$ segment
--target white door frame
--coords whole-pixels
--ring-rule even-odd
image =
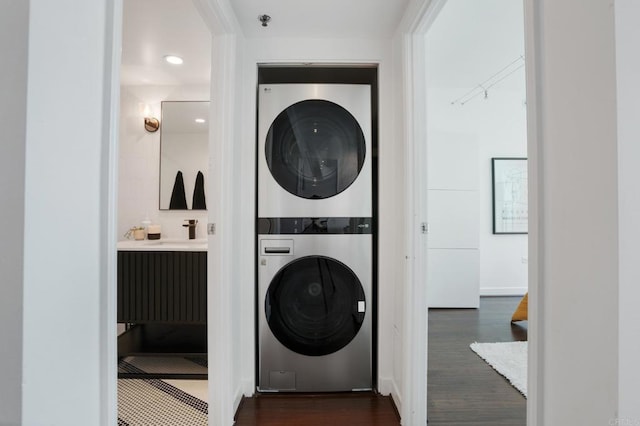
[[[103,425],[117,425],[118,414],[117,405],[117,246],[118,188],[118,164],[120,113],[120,78],[123,14],[123,0],[112,0],[107,3],[107,16],[104,52],[105,64],[104,91],[105,90],[103,148],[102,197],[106,204],[105,222],[106,226],[101,233],[102,242],[101,246],[104,251],[105,260],[102,265],[101,275],[105,281],[100,290],[101,307],[105,310],[100,312],[100,352],[101,356],[100,371],[101,393],[100,418]]]
[[[209,254],[208,267],[208,343],[216,341],[232,342],[229,326],[233,321],[231,309],[231,289],[232,253],[226,248],[230,241],[230,232],[233,221],[232,189],[221,183],[232,181],[233,173],[228,159],[233,157],[236,118],[238,105],[235,101],[237,84],[235,75],[237,52],[236,36],[238,28],[232,9],[226,0],[192,0],[208,25],[212,35],[211,128],[209,148],[210,152],[210,167],[209,198],[226,201],[221,203],[216,203],[208,210],[208,222],[218,224],[216,235],[208,235]],[[108,200],[107,227],[102,235],[107,244],[106,251],[106,283],[101,292],[106,309],[101,322],[100,332],[102,345],[101,351],[104,361],[101,366],[101,377],[103,400],[101,407],[101,420],[104,425],[117,424],[117,346],[116,319],[117,303],[115,274],[117,261],[116,257],[118,146],[121,38],[122,30],[122,0],[111,0],[109,13],[112,20],[107,26],[109,43],[105,48],[107,78],[111,81],[104,86],[110,90],[105,121],[108,125],[104,135],[109,141],[105,153],[105,196]],[[232,387],[232,375],[229,366],[233,357],[233,348],[229,345],[208,345],[210,373],[215,372],[209,383],[209,395],[217,395],[209,401],[209,424],[233,425],[233,407],[237,405],[238,398]]]
[[[103,397],[100,407],[100,418],[104,425],[118,424],[118,380],[117,285],[117,243],[118,215],[118,163],[120,116],[120,75],[122,40],[122,0],[113,0],[108,3],[105,44],[105,98],[104,129],[103,170],[102,174],[105,179],[103,186],[103,198],[107,203],[106,226],[101,235],[105,257],[103,265],[105,269],[102,275],[105,279],[105,285],[100,288],[100,298],[105,308],[100,317],[100,351],[102,359],[100,363],[100,379]]]
[[[421,228],[427,217],[427,175],[423,166],[426,162],[426,121],[423,117],[428,117],[426,102],[426,59],[425,38],[428,30],[447,0],[425,0],[412,16],[416,17],[403,33],[403,72],[405,101],[404,105],[405,155],[405,227],[407,257],[404,325],[405,329],[405,351],[403,381],[404,397],[401,416],[403,425],[426,425],[427,371],[427,300],[426,239]],[[542,286],[538,283],[539,182],[540,174],[538,133],[540,126],[537,120],[538,96],[536,83],[539,79],[537,69],[538,56],[536,38],[540,32],[534,0],[523,0],[525,16],[525,43],[527,98],[528,178],[529,186],[529,236],[528,240],[529,262],[529,322],[527,424],[535,426],[542,417],[542,399],[539,393],[542,388],[542,365],[538,365],[542,349],[542,329],[543,312],[540,305]]]
[[[544,287],[539,278],[542,267],[539,242],[541,226],[540,204],[542,168],[540,151],[542,147],[539,138],[542,126],[538,119],[540,100],[539,96],[540,78],[539,66],[541,57],[537,40],[541,33],[541,24],[535,0],[523,0],[524,9],[526,91],[528,176],[528,208],[529,212],[528,233],[528,290],[529,294],[528,311],[528,330],[527,425],[538,425],[542,420],[544,411],[542,391],[543,387],[543,365],[539,362],[543,359],[544,341],[543,332],[544,308],[541,302]]]
[[[427,127],[424,119],[427,115],[426,94],[426,33],[447,0],[432,0],[410,5],[405,16],[414,16],[414,20],[406,25],[402,40],[404,96],[405,170],[405,219],[406,263],[405,267],[406,287],[404,295],[404,318],[403,325],[405,346],[403,364],[403,398],[401,417],[403,425],[425,425],[427,421],[427,361],[428,321],[426,281],[427,275],[426,263],[427,249],[427,240],[425,230],[427,214],[427,192],[426,173],[423,166],[426,162],[426,145]]]
[[[426,222],[426,209],[422,206],[425,201],[426,185],[423,179],[420,166],[426,156],[426,144],[415,141],[425,141],[426,133],[425,121],[419,117],[426,116],[426,106],[425,51],[425,17],[432,9],[429,4],[420,11],[419,17],[402,37],[404,96],[404,128],[406,144],[405,157],[405,207],[406,263],[405,267],[406,285],[404,296],[403,341],[405,345],[403,363],[401,420],[403,425],[425,425],[427,421],[427,337],[428,329],[426,288],[423,284],[426,277],[426,235],[421,232],[421,223]]]
[[[213,0],[192,0],[208,25],[212,35],[210,134],[209,147],[209,199],[219,200],[208,209],[208,222],[215,225],[215,233],[208,236],[208,261],[207,304],[209,380],[208,384],[209,400],[209,425],[234,425],[234,409],[239,401],[238,391],[234,385],[233,365],[236,357],[231,326],[236,319],[233,309],[233,255],[235,243],[233,238],[234,216],[233,187],[227,183],[235,181],[233,166],[236,132],[236,119],[239,109],[236,71],[238,67],[239,47],[237,43],[239,30],[233,11],[227,1]]]

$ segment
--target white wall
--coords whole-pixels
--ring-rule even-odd
[[[430,88],[429,93],[429,126],[430,164],[451,169],[460,168],[466,154],[459,149],[464,149],[476,155],[474,168],[466,168],[466,174],[473,173],[472,180],[478,192],[477,198],[478,242],[480,259],[479,268],[480,295],[523,295],[527,290],[527,235],[495,235],[492,231],[492,204],[491,159],[495,157],[527,157],[526,125],[526,108],[524,104],[524,73],[522,69],[515,77],[522,81],[522,91],[491,89],[488,99],[476,98],[463,105],[452,105],[451,101],[456,99],[467,89],[445,88]],[[441,151],[432,148],[464,143],[472,145],[467,148],[458,148],[455,156],[445,156]],[[428,181],[429,187],[436,189],[433,184]],[[448,183],[455,186],[455,182]]]
[[[162,238],[186,239],[188,235],[187,229],[182,226],[185,219],[198,219],[196,238],[206,238],[207,211],[181,211],[159,210],[159,186],[160,144],[161,130],[151,134],[144,129],[141,105],[149,105],[155,117],[161,118],[161,101],[195,101],[210,100],[209,86],[202,86],[125,86],[121,87],[120,112],[119,161],[118,208],[118,239],[123,241],[125,232],[132,227],[140,225],[142,220],[148,217],[154,224],[161,224]],[[214,201],[210,199],[209,181],[205,181],[208,205]]]
[[[640,383],[640,369],[637,364],[640,357],[640,311],[637,307],[637,302],[640,298],[640,251],[637,246],[640,239],[640,198],[638,194],[638,182],[640,182],[640,145],[638,141],[640,134],[638,126],[640,87],[637,77],[640,73],[640,58],[637,53],[637,42],[640,38],[640,29],[637,24],[640,17],[640,3],[634,0],[617,0],[615,13],[616,35],[617,94],[618,133],[619,225],[618,231],[620,256],[619,263],[620,270],[619,283],[619,359],[618,386],[619,398],[618,405],[620,424],[640,424],[640,406],[638,402],[638,383]]]
[[[538,0],[528,4],[529,19],[533,21],[535,36],[527,54],[535,56],[535,80],[528,86],[536,100],[535,109],[530,110],[536,126],[529,130],[538,137],[529,151],[530,164],[537,179],[537,230],[538,246],[533,252],[532,272],[540,280],[531,295],[531,304],[537,307],[529,318],[530,333],[541,337],[535,342],[538,357],[537,388],[533,390],[538,408],[534,409],[538,424],[550,425],[579,424],[599,425],[614,424],[618,407],[618,289],[618,156],[616,140],[616,81],[613,7],[610,1],[556,0]],[[637,372],[637,363],[629,372]],[[637,388],[633,396],[637,403]]]
[[[517,67],[525,64],[517,59],[524,54],[524,31],[522,3],[509,0],[448,0],[427,34],[428,125],[429,163],[428,188],[438,190],[477,191],[477,224],[479,256],[479,265],[476,284],[481,295],[523,295],[527,290],[527,270],[528,252],[526,235],[493,235],[492,227],[491,157],[527,157],[525,88],[524,69]],[[460,306],[469,306],[471,290],[469,286],[458,299]],[[488,80],[487,98],[474,88]],[[435,293],[431,287],[431,300],[441,300],[446,289]],[[469,167],[465,161],[470,154],[476,155],[476,164]],[[470,245],[446,247],[455,253],[462,249],[469,250]],[[454,222],[440,224],[448,229],[458,227]],[[431,225],[430,240],[436,230]],[[442,175],[449,176],[446,180],[436,178]],[[445,170],[455,170],[457,177]],[[444,173],[433,173],[434,167]],[[458,155],[446,155],[456,150]],[[431,206],[431,210],[437,210],[439,206]],[[463,269],[470,270],[471,263]]]
[[[470,110],[474,107],[484,110],[476,115],[477,120],[474,126],[477,130],[479,146],[479,178],[480,216],[480,295],[524,295],[528,288],[528,235],[509,234],[505,235],[496,235],[492,233],[493,214],[491,172],[491,157],[527,157],[526,112],[524,89],[524,74],[522,70],[509,78],[519,79],[522,87],[522,91],[492,90],[487,100],[478,99],[475,105],[469,103],[464,106]],[[522,14],[517,18],[522,21]]]
[[[115,347],[109,343],[109,334],[115,339],[115,316],[107,311],[108,276],[112,273],[106,266],[113,245],[108,236],[111,229],[108,180],[110,165],[111,87],[113,20],[117,2],[96,0],[91,2],[31,0],[29,13],[28,79],[25,190],[23,357],[22,362],[22,422],[26,425],[70,425],[105,424],[115,410],[115,376]]]
[[[402,364],[394,369],[394,346],[391,342],[396,341],[402,315],[397,313],[395,304],[397,289],[402,286],[403,266],[402,232],[397,224],[402,222],[401,210],[397,209],[401,195],[396,184],[402,181],[402,171],[398,164],[402,162],[402,152],[398,149],[399,141],[393,136],[392,127],[394,112],[392,106],[391,41],[339,39],[247,39],[243,67],[242,123],[255,123],[256,103],[257,63],[298,63],[302,62],[353,63],[379,63],[380,121],[379,146],[379,193],[381,201],[379,207],[380,253],[378,269],[379,289],[379,324],[378,371],[380,392],[387,394],[397,387],[396,381]],[[243,207],[238,219],[241,224],[253,224],[255,212],[255,127],[244,124],[238,129],[241,142],[239,157],[246,162],[243,167],[243,176],[236,193]],[[242,331],[237,337],[243,345],[242,372],[246,384],[245,393],[252,393],[255,385],[255,322],[254,304],[244,304],[239,308],[243,320]],[[255,246],[253,226],[241,226],[237,235],[241,244],[239,254],[242,264],[237,276],[242,286],[241,300],[253,300],[255,280],[254,275]]]
[[[24,188],[27,85],[28,19],[29,3],[21,0],[13,0],[4,3],[0,21],[0,53],[3,57],[12,59],[5,61],[0,77],[0,126],[3,133],[0,149],[0,205],[3,209],[0,224],[0,269],[2,275],[0,293],[0,357],[0,424],[20,424],[21,414],[22,351],[23,281]]]

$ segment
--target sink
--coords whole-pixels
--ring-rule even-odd
[[[193,240],[183,239],[161,239],[159,240],[146,240],[136,241],[134,240],[120,241],[117,246],[118,250],[135,251],[207,251],[208,245],[208,239],[197,239]]]
[[[165,239],[165,240],[162,239],[158,240],[144,240],[143,243],[147,245],[183,245],[185,246],[206,244],[208,240],[204,239],[184,240]]]

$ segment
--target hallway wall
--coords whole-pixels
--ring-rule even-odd
[[[616,26],[617,102],[618,124],[618,133],[619,219],[620,280],[619,285],[619,389],[618,414],[622,424],[640,423],[640,406],[637,402],[638,388],[640,381],[640,369],[637,364],[640,359],[640,309],[636,306],[640,297],[640,252],[637,245],[640,240],[640,197],[638,191],[638,183],[640,179],[640,143],[640,130],[638,126],[640,87],[638,76],[640,72],[640,59],[638,55],[637,42],[640,38],[640,27],[636,24],[640,18],[640,3],[635,0],[617,0],[615,14]]]
[[[0,55],[8,60],[3,61],[3,68],[0,74],[0,124],[3,136],[0,145],[0,206],[2,206],[2,221],[0,221],[0,269],[1,273],[0,298],[0,361],[0,424],[20,424],[22,396],[20,391],[22,380],[23,289],[24,190],[27,88],[28,24],[29,3],[21,0],[12,0],[3,4],[3,9],[0,15]]]
[[[107,311],[108,289],[116,287],[107,281],[116,274],[108,269],[108,260],[114,258],[114,229],[110,210],[113,206],[109,191],[113,188],[109,179],[115,166],[110,164],[112,149],[110,136],[111,122],[113,16],[118,1],[98,0],[90,2],[29,0],[28,88],[26,123],[24,270],[24,324],[21,386],[13,391],[22,394],[22,421],[24,425],[98,425],[116,421],[110,415],[115,413],[115,345],[115,313]]]
[[[556,0],[538,0],[527,9],[534,24],[536,49],[527,53],[536,56],[536,84],[529,86],[536,98],[536,122],[537,144],[530,146],[530,164],[538,181],[536,233],[539,247],[529,256],[535,256],[534,268],[539,284],[530,301],[540,308],[529,318],[530,336],[540,327],[541,338],[536,343],[539,363],[537,401],[542,410],[537,424],[552,425],[575,424],[604,425],[616,423],[618,404],[619,304],[618,171],[614,10],[610,1]]]

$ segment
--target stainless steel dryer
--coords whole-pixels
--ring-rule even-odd
[[[268,84],[259,86],[258,105],[258,217],[269,218],[292,217],[372,217],[372,195],[371,86],[351,84]]]
[[[285,235],[259,234],[258,299],[259,365],[258,390],[265,392],[311,392],[368,390],[372,388],[372,236],[370,232],[370,219],[327,218],[305,219],[287,219],[261,220],[260,230],[311,232]]]

